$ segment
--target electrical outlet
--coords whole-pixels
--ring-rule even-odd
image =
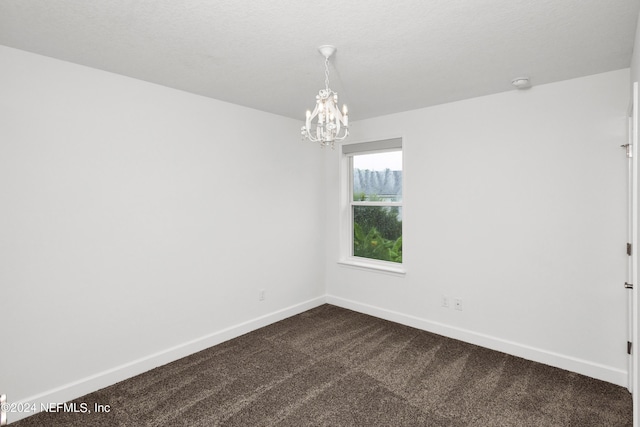
[[[461,311],[463,310],[462,305],[462,299],[458,298],[455,298],[454,301],[454,306],[456,310]]]
[[[260,301],[264,301],[265,299],[265,291],[266,290],[262,289],[259,291],[258,300]]]
[[[449,297],[444,295],[443,294],[441,301],[441,306],[444,308],[449,308],[450,304],[449,301]]]

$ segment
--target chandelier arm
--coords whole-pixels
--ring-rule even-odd
[[[311,123],[315,117],[319,114],[319,105],[317,102],[316,105],[313,111],[309,116],[306,122],[306,126],[307,132],[306,134],[308,139],[312,142],[319,142],[318,138],[314,137],[312,133],[310,132],[312,131],[311,127]],[[316,134],[317,132],[317,124],[316,126]]]
[[[337,141],[341,141],[347,138],[349,134],[349,133],[348,129],[345,129],[345,134],[341,137],[336,137],[335,140]]]
[[[310,129],[311,123],[314,118],[319,114],[319,106],[317,103],[313,111],[308,117],[306,121],[306,125],[307,129]]]

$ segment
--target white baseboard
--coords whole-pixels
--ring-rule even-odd
[[[561,354],[556,353],[506,340],[429,320],[334,296],[326,295],[326,302],[330,304],[423,330],[508,354],[580,374],[622,386],[627,387],[628,377],[626,371]]]
[[[276,322],[301,313],[326,303],[325,296],[321,296],[256,318],[150,355],[82,379],[30,397],[18,402],[12,402],[17,408],[31,408],[35,410],[28,412],[11,412],[7,414],[7,422],[11,423],[27,417],[38,412],[42,405],[46,406],[52,403],[64,403],[148,371],[154,368],[171,362],[216,345]]]

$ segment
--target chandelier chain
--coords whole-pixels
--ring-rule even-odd
[[[329,69],[328,62],[329,64],[329,59],[327,56],[325,59],[325,84],[327,93],[329,93]]]

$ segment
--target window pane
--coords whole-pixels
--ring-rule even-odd
[[[353,155],[353,201],[402,201],[402,151],[393,151],[373,154]]]
[[[377,206],[353,206],[353,228],[354,232],[353,243],[353,256],[362,257],[394,262],[402,263],[402,209],[399,207]]]

